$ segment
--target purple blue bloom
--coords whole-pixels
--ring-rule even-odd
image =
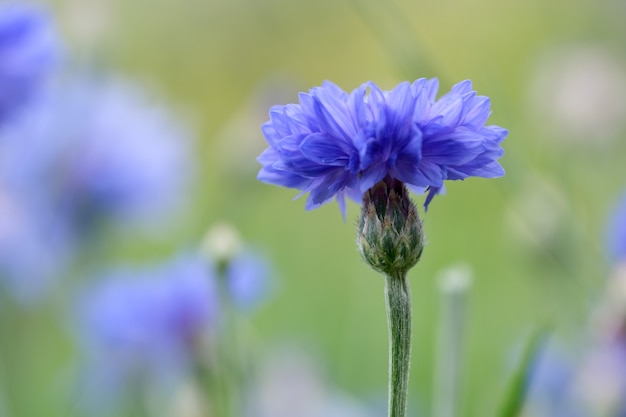
[[[0,123],[4,122],[11,117],[30,100],[34,97],[47,77],[53,70],[58,60],[60,51],[60,43],[47,13],[37,7],[14,2],[7,2],[0,5]]]
[[[584,352],[574,357],[563,356],[562,352],[552,351],[543,352],[534,365],[525,408],[529,415],[540,417],[583,417],[608,415],[615,416],[626,416],[626,350],[622,338],[607,338],[603,340],[595,340],[585,348]]]
[[[114,403],[116,398],[132,385],[137,383],[149,386],[167,386],[189,372],[211,331],[218,312],[218,302],[214,276],[204,261],[196,257],[184,256],[163,265],[145,269],[129,268],[112,272],[102,277],[96,285],[84,293],[80,301],[78,310],[80,338],[85,349],[88,370],[85,374],[88,393],[94,395],[93,400]]]
[[[576,377],[577,370],[572,360],[564,355],[563,352],[548,348],[540,353],[536,359],[528,382],[528,390],[525,409],[530,411],[531,415],[539,417],[583,417],[580,404],[575,402],[573,383]]]
[[[614,262],[622,262],[626,261],[626,194],[624,194],[618,202],[611,215],[608,223],[607,238],[607,248],[610,259]]]
[[[135,223],[156,218],[177,206],[184,200],[191,175],[191,146],[188,133],[182,124],[145,92],[125,82],[93,79],[77,81],[52,92],[17,123],[7,126],[4,139],[0,146],[0,176],[10,190],[32,206],[40,207],[65,219],[69,229],[80,234],[103,222],[131,220]]]
[[[54,219],[49,217],[44,213],[35,213],[23,207],[0,189],[0,292],[5,292],[10,295],[13,300],[24,306],[30,305],[45,296],[55,281],[56,277],[68,266],[70,257],[69,250],[71,246],[66,238],[63,228],[54,223]]]
[[[360,202],[364,192],[386,177],[397,179],[416,192],[429,191],[425,204],[426,209],[435,194],[443,190],[444,180],[461,180],[473,176],[488,178],[501,177],[505,172],[496,160],[504,153],[500,145],[508,132],[499,126],[484,126],[490,114],[490,99],[476,95],[469,80],[455,84],[451,91],[437,100],[438,80],[421,78],[412,83],[405,82],[390,91],[383,91],[371,81],[348,93],[328,81],[306,93],[299,93],[299,103],[271,107],[270,120],[261,127],[269,146],[257,159],[263,166],[258,175],[259,181],[297,189],[309,194],[306,205],[309,210],[329,202],[334,196],[345,216],[345,196]]]
[[[226,284],[229,296],[234,305],[240,309],[247,310],[254,308],[266,297],[270,289],[271,267],[267,259],[255,252],[250,251],[246,251],[238,254],[230,260],[226,268],[225,273]]]

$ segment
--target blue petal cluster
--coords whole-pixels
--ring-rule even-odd
[[[230,260],[226,268],[225,273],[226,284],[229,296],[233,304],[239,309],[244,311],[251,310],[259,305],[267,296],[270,290],[271,280],[271,266],[267,259],[258,253],[250,250],[248,250],[237,255]]]
[[[79,80],[53,91],[19,119],[4,130],[4,139],[0,146],[0,178],[9,190],[30,205],[63,218],[71,231],[80,237],[103,221],[142,221],[159,218],[169,209],[176,207],[187,194],[191,173],[190,136],[184,126],[164,107],[155,103],[151,97],[136,86],[117,80]]]
[[[162,265],[144,269],[130,268],[116,271],[101,277],[98,284],[84,293],[78,308],[80,337],[86,357],[87,368],[85,386],[94,401],[104,401],[103,406],[113,406],[122,394],[135,383],[165,385],[173,383],[188,372],[197,360],[207,336],[213,329],[218,312],[218,303],[215,279],[205,262],[194,256],[183,256]]]
[[[388,176],[404,183],[416,192],[430,191],[425,204],[426,208],[433,196],[442,189],[444,180],[460,180],[473,176],[490,178],[503,176],[504,172],[497,160],[504,153],[500,145],[508,131],[498,126],[484,126],[490,114],[490,100],[486,97],[476,95],[469,80],[455,84],[451,91],[437,100],[438,79],[419,79],[413,83],[403,82],[391,91],[383,91],[370,81],[348,94],[330,81],[299,95],[299,103],[272,107],[270,111],[270,120],[261,127],[270,147],[257,158],[263,166],[257,177],[262,182],[298,189],[309,194],[306,209],[316,208],[335,197],[345,215],[345,195],[359,201],[365,191]]]
[[[40,298],[90,240],[98,238],[101,225],[152,226],[185,200],[192,172],[190,132],[165,107],[155,103],[143,90],[125,82],[101,79],[97,82],[80,78],[50,91],[11,123],[4,126],[0,143],[0,223],[0,287],[4,287],[20,301],[32,302]]]
[[[39,89],[42,82],[55,66],[60,52],[60,43],[58,39],[47,14],[42,9],[14,2],[7,2],[0,5],[0,123],[4,122],[34,96]]]

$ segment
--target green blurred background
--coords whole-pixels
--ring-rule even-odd
[[[447,185],[448,194],[436,198],[423,218],[428,242],[421,263],[410,272],[414,307],[414,344],[409,408],[430,410],[440,301],[437,279],[442,270],[461,262],[470,265],[474,277],[468,304],[463,402],[466,417],[494,415],[526,339],[537,326],[550,323],[564,339],[576,340],[590,307],[610,270],[603,242],[608,212],[626,184],[623,161],[626,154],[623,87],[626,82],[624,58],[626,2],[620,0],[530,1],[462,0],[416,1],[326,0],[57,0],[50,2],[74,60],[89,60],[154,86],[189,118],[198,133],[197,152],[199,168],[193,202],[172,221],[175,230],[164,240],[123,241],[112,233],[106,250],[111,259],[152,259],[199,241],[209,226],[218,221],[232,222],[247,241],[265,250],[278,270],[275,297],[251,320],[267,353],[285,343],[297,345],[321,360],[332,383],[360,399],[386,398],[387,336],[382,279],[360,260],[354,241],[358,205],[350,204],[345,224],[335,203],[307,213],[302,199],[291,202],[296,192],[259,183],[254,179],[259,167],[254,158],[266,147],[260,129],[270,105],[297,101],[297,94],[330,79],[348,91],[370,79],[386,90],[405,80],[438,76],[443,93],[458,81],[471,78],[478,93],[491,97],[493,114],[489,122],[510,129],[501,162],[508,174],[497,180],[472,179]],[[29,345],[22,389],[32,400],[25,415],[67,417],[67,409],[53,388],[74,356],[70,343],[62,338],[64,324],[53,323],[40,312],[26,318],[25,340],[42,340],[42,334],[50,335],[45,345]],[[615,79],[599,98],[596,90],[613,75]],[[573,75],[567,71],[589,69]],[[414,196],[420,206],[424,196]]]

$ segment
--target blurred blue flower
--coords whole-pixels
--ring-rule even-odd
[[[540,417],[582,417],[580,404],[574,401],[576,397],[573,388],[577,370],[574,362],[560,351],[548,348],[537,357],[533,366],[528,383],[528,391],[525,410],[530,411],[530,415]]]
[[[259,305],[266,297],[270,289],[271,266],[267,259],[255,252],[249,251],[245,251],[242,253],[238,254],[229,261],[225,272],[226,284],[229,295],[235,306],[242,310],[249,310]]]
[[[626,194],[624,194],[618,202],[610,216],[607,231],[607,248],[610,259],[614,262],[621,262],[626,261]]]
[[[112,80],[83,79],[58,88],[17,123],[7,127],[4,140],[0,147],[0,176],[10,190],[32,206],[40,207],[65,219],[69,229],[80,236],[104,221],[147,221],[164,214],[183,201],[190,177],[192,162],[189,137],[182,124],[142,91],[130,84]]]
[[[48,15],[42,10],[34,6],[11,1],[0,5],[0,123],[4,122],[34,96],[47,76],[56,65],[60,51],[60,44]]]
[[[124,392],[135,384],[157,387],[174,383],[189,372],[197,359],[210,332],[217,314],[217,296],[214,278],[206,263],[195,257],[185,256],[160,266],[151,268],[118,270],[102,277],[96,285],[84,293],[78,304],[79,336],[84,348],[88,367],[85,376],[91,403],[115,402]]]
[[[258,371],[251,380],[247,406],[242,415],[248,417],[369,417],[385,414],[377,409],[376,403],[370,400],[363,402],[356,398],[349,395],[341,390],[325,377],[323,365],[304,352],[297,351],[285,346],[274,346],[271,355],[262,361]]]
[[[585,348],[583,354],[573,358],[564,355],[562,351],[550,350],[543,352],[534,365],[529,384],[530,384],[525,409],[529,415],[540,417],[581,417],[622,416],[626,415],[626,352],[624,341],[618,338],[609,338],[604,340],[595,340]]]
[[[609,338],[595,343],[586,354],[580,366],[577,381],[576,397],[583,404],[577,408],[587,410],[586,415],[595,416],[617,416],[622,417],[626,415],[626,346],[622,338]]]
[[[27,306],[39,300],[47,294],[55,279],[67,266],[70,258],[69,253],[70,246],[62,228],[54,224],[54,219],[47,218],[46,213],[33,213],[23,207],[0,189],[0,292],[6,291],[12,299],[23,306]]]
[[[504,153],[500,145],[508,131],[498,126],[484,126],[490,114],[490,102],[487,97],[475,95],[470,81],[460,82],[439,100],[435,100],[438,88],[438,79],[419,79],[413,83],[403,82],[391,91],[382,91],[372,82],[364,84],[348,94],[329,81],[299,96],[299,103],[271,107],[270,120],[261,127],[270,147],[257,158],[263,166],[258,175],[260,181],[301,190],[303,194],[309,192],[306,209],[316,208],[335,197],[345,216],[345,195],[360,202],[363,192],[388,176],[401,181],[417,192],[430,191],[425,203],[426,208],[434,195],[442,190],[444,180],[461,180],[471,176],[490,178],[502,176],[505,172],[496,160]]]

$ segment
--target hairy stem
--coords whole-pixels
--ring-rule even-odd
[[[386,284],[385,288],[387,317],[389,334],[389,402],[388,417],[406,417],[407,401],[411,348],[411,296],[410,289],[405,273],[398,273],[386,275]]]

